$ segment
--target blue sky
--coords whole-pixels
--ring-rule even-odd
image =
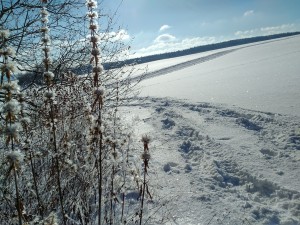
[[[147,55],[169,51],[173,51],[201,45],[239,38],[293,31],[300,31],[300,0],[122,0],[103,0],[103,7],[107,10],[113,12],[118,8],[117,19],[118,24],[124,28],[122,37],[125,41],[131,38],[135,38],[131,43],[132,51],[136,52],[136,56]]]

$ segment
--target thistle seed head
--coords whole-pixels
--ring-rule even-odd
[[[87,0],[86,2],[86,6],[89,8],[93,9],[97,8],[97,2],[93,0]]]
[[[92,18],[90,19],[94,19],[98,18],[98,13],[93,11],[94,12],[89,12],[87,13],[87,17]]]
[[[90,24],[89,29],[93,31],[96,31],[98,29],[98,25],[96,24]]]
[[[5,39],[7,39],[9,36],[9,30],[0,30],[0,38]]]
[[[150,137],[147,135],[143,135],[141,141],[145,144],[149,144],[150,140]]]
[[[103,96],[105,91],[104,87],[100,86],[100,87],[95,89],[94,92],[95,95],[98,96]]]
[[[16,151],[11,151],[6,154],[6,158],[8,162],[13,163],[18,163],[23,161],[24,157],[23,153],[22,153],[18,150]]]
[[[141,156],[142,159],[145,160],[149,161],[151,157],[149,153],[150,152],[144,152]]]
[[[93,72],[95,73],[98,72],[96,73],[101,73],[103,70],[103,66],[97,66],[93,68]]]

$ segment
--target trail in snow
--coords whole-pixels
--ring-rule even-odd
[[[147,133],[151,136],[152,142],[150,146],[152,157],[150,166],[151,176],[151,185],[154,185],[156,190],[155,197],[157,202],[160,198],[167,198],[166,204],[169,211],[166,215],[166,224],[191,225],[243,224],[290,225],[300,225],[300,182],[299,178],[300,168],[300,123],[296,117],[246,110],[237,107],[231,108],[205,103],[190,103],[164,98],[144,98],[127,108],[132,116],[139,117],[138,133]]]
[[[161,69],[151,72],[141,75],[135,77],[130,80],[132,81],[136,81],[148,79],[158,76],[166,74],[186,68],[191,66],[209,61],[225,55],[235,51],[235,49],[231,49],[233,50],[226,50],[219,52],[211,54],[210,55],[198,58],[184,62],[176,64],[176,65],[165,67]]]
[[[299,115],[300,109],[299,74],[300,68],[298,63],[300,36],[271,43],[259,43],[202,56],[196,59],[182,61],[149,73],[142,85],[140,96],[149,96],[140,98],[123,108],[137,122],[136,133],[141,134],[148,133],[152,140],[150,146],[151,158],[149,172],[154,199],[153,207],[157,208],[164,203],[162,208],[153,215],[163,218],[158,224],[177,225],[286,225],[300,225],[300,122]],[[163,61],[153,69],[164,65]]]

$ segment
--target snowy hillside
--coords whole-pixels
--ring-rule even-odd
[[[162,224],[193,225],[241,224],[254,225],[262,224],[269,225],[300,225],[300,91],[299,87],[300,81],[300,36],[254,45],[216,52],[185,60],[170,59],[168,65],[158,61],[148,78],[142,82],[140,98],[123,109],[130,115],[127,119],[136,124],[136,134],[149,134],[152,140],[150,147],[151,156],[150,167],[151,180],[149,184],[154,190],[154,202],[167,204],[160,210],[156,211],[154,215],[162,214]],[[197,59],[193,64],[178,64]],[[166,70],[156,71],[168,67],[173,67]]]
[[[142,96],[172,97],[191,100],[194,102],[206,102],[225,103],[231,105],[236,105],[245,108],[300,116],[300,93],[298,85],[300,82],[300,66],[299,62],[300,54],[300,36],[288,38],[259,44],[256,44],[224,50],[218,50],[219,54],[213,53],[202,56],[198,59],[198,64],[187,68],[183,70],[178,69],[166,75],[147,80],[143,82],[141,91]],[[166,61],[165,67],[172,63],[179,60],[177,58]],[[204,58],[204,63],[201,63],[201,57]],[[153,64],[148,67],[152,68]]]

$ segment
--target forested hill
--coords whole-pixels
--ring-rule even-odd
[[[140,64],[149,62],[168,58],[172,58],[182,56],[198,53],[214,50],[241,45],[246,44],[263,41],[280,38],[292,36],[300,34],[300,32],[293,32],[289,33],[284,33],[265,36],[261,36],[241,39],[232,40],[219,43],[212,44],[201,46],[199,46],[183,50],[178,51],[146,56],[138,58],[130,59],[123,61],[120,62],[106,63],[105,66],[106,69],[111,68],[115,68],[123,66],[125,64],[131,64],[133,63]]]

